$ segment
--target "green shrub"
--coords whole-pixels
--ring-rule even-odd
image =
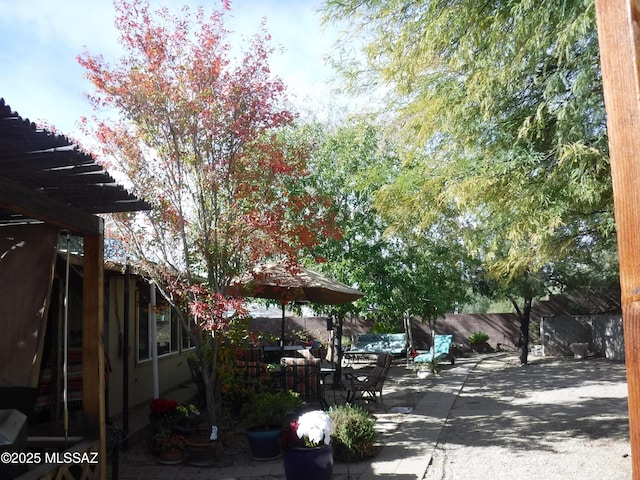
[[[339,461],[351,461],[363,459],[373,456],[374,450],[374,444],[376,436],[375,425],[375,419],[370,413],[359,407],[349,404],[343,404],[330,407],[329,414],[333,423],[332,439],[334,451],[334,458]]]
[[[267,392],[256,393],[249,402],[244,405],[241,412],[243,419],[247,426],[265,426],[284,425],[287,414],[300,408],[304,404],[297,393],[289,390],[283,390],[275,393]]]
[[[480,345],[488,342],[489,338],[490,338],[488,334],[483,332],[475,332],[470,335],[468,339],[470,344],[473,345]]]

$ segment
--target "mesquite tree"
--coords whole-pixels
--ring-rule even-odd
[[[177,17],[164,8],[151,13],[146,0],[115,1],[116,23],[125,55],[112,65],[99,56],[83,53],[78,59],[97,91],[90,99],[96,107],[107,107],[107,113],[116,113],[115,119],[87,121],[87,127],[94,131],[105,160],[113,164],[109,167],[126,175],[135,193],[155,205],[153,211],[117,217],[115,222],[123,240],[135,250],[136,258],[162,289],[198,350],[210,424],[215,425],[219,404],[216,374],[217,348],[229,321],[229,312],[240,307],[224,295],[232,277],[273,256],[296,257],[301,249],[334,232],[326,218],[328,202],[300,183],[305,177],[310,146],[302,144],[292,132],[294,116],[285,106],[285,89],[281,81],[270,74],[268,60],[273,51],[263,24],[236,62],[232,55],[231,34],[223,25],[231,5],[222,1],[222,8],[206,16],[202,8],[193,13],[185,7]]]
[[[593,1],[505,0],[478,2],[467,0],[415,2],[404,0],[326,0],[327,19],[347,22],[351,36],[340,39],[346,55],[359,43],[365,46],[350,63],[338,56],[348,81],[367,91],[383,90],[387,95],[380,111],[387,123],[391,117],[409,145],[413,145],[419,157],[408,158],[392,187],[377,197],[377,206],[394,226],[410,232],[455,226],[468,253],[481,262],[486,273],[502,287],[498,290],[516,292],[523,304],[517,310],[526,328],[531,299],[537,288],[518,288],[563,262],[575,270],[615,251],[612,191],[594,5]],[[526,364],[527,335],[523,335],[523,360]]]

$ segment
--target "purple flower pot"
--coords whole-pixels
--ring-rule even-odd
[[[292,448],[284,452],[283,456],[285,475],[287,480],[331,480],[333,471],[333,454],[332,445],[312,448]]]

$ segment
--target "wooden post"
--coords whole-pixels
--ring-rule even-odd
[[[596,0],[596,9],[609,142],[619,254],[622,309],[624,328],[628,389],[630,435],[633,479],[640,480],[640,0]]]
[[[103,234],[89,234],[84,236],[83,291],[83,402],[85,435],[90,439],[99,439],[100,443],[99,459],[100,463],[100,469],[99,480],[106,480],[106,453],[104,367],[103,323],[104,319],[104,243]]]

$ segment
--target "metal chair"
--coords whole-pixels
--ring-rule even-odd
[[[386,410],[382,398],[382,391],[385,379],[390,369],[392,358],[391,353],[380,353],[377,358],[376,364],[371,372],[367,374],[345,373],[345,385],[347,393],[346,399],[347,403],[352,403],[360,399],[364,399],[365,395],[375,402],[378,403]]]

